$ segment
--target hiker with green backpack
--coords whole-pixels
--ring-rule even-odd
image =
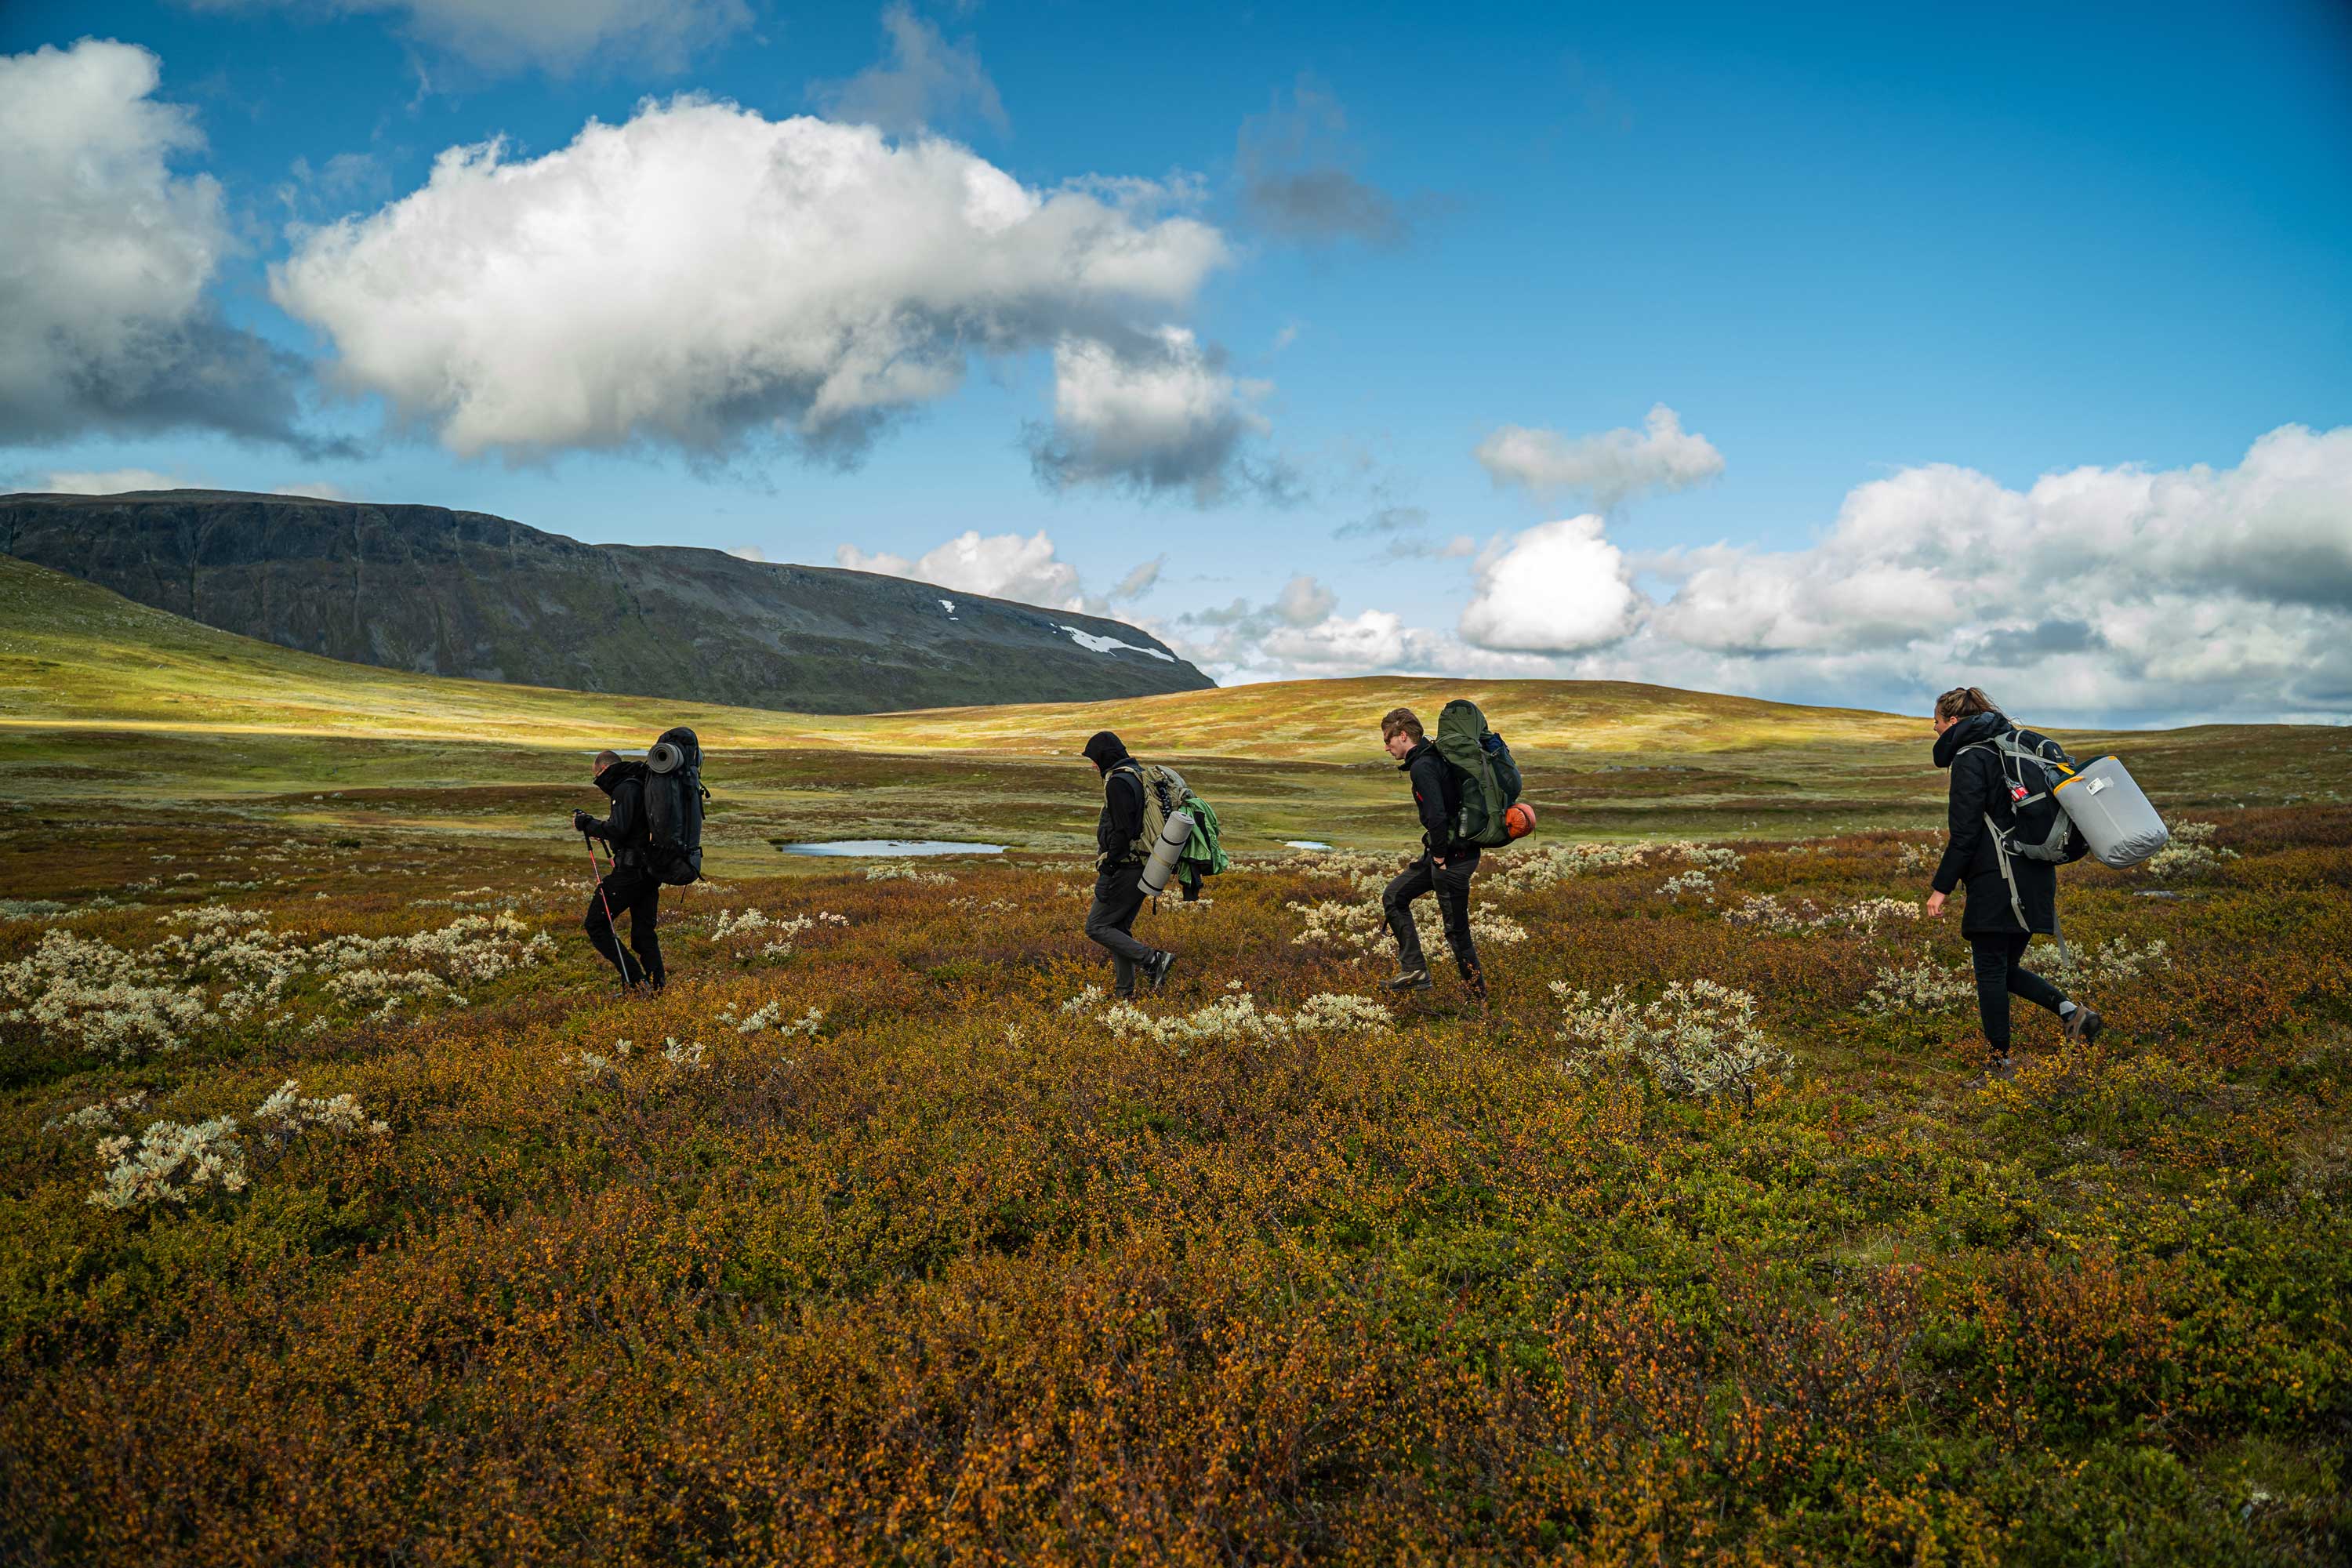
[[[1442,710],[1437,741],[1430,740],[1413,711],[1401,706],[1383,716],[1381,727],[1385,749],[1409,776],[1423,834],[1424,854],[1386,886],[1382,900],[1384,915],[1398,947],[1399,972],[1388,984],[1392,990],[1425,990],[1433,985],[1410,905],[1425,893],[1435,894],[1446,938],[1467,991],[1483,1007],[1488,991],[1469,921],[1470,884],[1485,848],[1502,845],[1533,828],[1533,810],[1518,800],[1522,776],[1501,737],[1489,729],[1475,704],[1457,699]]]
[[[1112,956],[1115,996],[1132,998],[1139,973],[1155,991],[1164,983],[1176,955],[1141,942],[1132,934],[1132,926],[1150,895],[1141,881],[1165,821],[1164,803],[1157,799],[1143,769],[1115,733],[1103,730],[1087,740],[1082,753],[1097,769],[1103,784],[1104,802],[1097,826],[1097,883],[1084,929],[1087,938],[1108,951]],[[1149,806],[1162,805],[1159,820],[1150,819]]]

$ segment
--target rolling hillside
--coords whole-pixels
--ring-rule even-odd
[[[1118,621],[972,595],[873,574],[747,561],[712,550],[587,544],[488,514],[275,496],[181,490],[100,496],[0,496],[0,552],[80,577],[156,608],[286,647],[403,671],[803,711],[864,712],[912,706],[1108,698],[1208,688],[1210,680],[1145,632]]]
[[[864,715],[811,715],[422,676],[335,661],[223,633],[27,563],[0,557],[0,796],[22,805],[103,795],[149,810],[263,810],[310,819],[529,836],[580,803],[582,754],[605,745],[642,745],[672,722],[695,726],[710,750],[725,797],[716,828],[723,857],[769,854],[768,842],[792,837],[942,836],[1076,848],[1090,831],[1092,787],[1075,757],[1087,733],[1112,727],[1144,754],[1175,760],[1223,809],[1237,847],[1271,847],[1297,837],[1358,845],[1402,843],[1412,828],[1375,729],[1380,713],[1402,701],[1432,716],[1450,695],[1473,697],[1512,740],[1549,834],[1613,837],[1688,833],[1727,837],[1798,835],[1868,826],[1927,826],[1941,820],[1941,779],[1929,763],[1924,720],[1613,683],[1448,681],[1387,678],[1282,683],[1093,703],[1030,704]],[[2138,775],[2182,805],[2327,799],[2346,783],[2341,731],[2270,726],[2065,738],[2079,750],[2126,749]]]

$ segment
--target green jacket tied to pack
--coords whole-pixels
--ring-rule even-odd
[[[1163,764],[1141,763],[1130,760],[1118,766],[1133,772],[1142,784],[1143,819],[1141,831],[1133,841],[1130,853],[1147,860],[1160,840],[1171,816],[1181,813],[1192,824],[1188,841],[1179,854],[1173,875],[1178,881],[1193,882],[1226,870],[1231,861],[1222,847],[1218,820],[1213,808],[1190,788],[1179,772]]]

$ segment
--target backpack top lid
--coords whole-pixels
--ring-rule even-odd
[[[1448,701],[1441,711],[1433,742],[1442,753],[1452,754],[1464,747],[1475,748],[1490,729],[1481,709],[1468,699],[1456,699]]]
[[[700,758],[698,742],[693,731],[685,727],[675,727],[663,733],[647,753],[645,765],[655,774],[667,774],[683,768],[698,773]]]

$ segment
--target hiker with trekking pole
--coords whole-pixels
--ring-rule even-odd
[[[1966,882],[1962,932],[1969,943],[1988,1060],[1979,1085],[2013,1078],[2010,997],[2019,996],[2058,1016],[2066,1042],[2088,1044],[2104,1027],[2101,1016],[2021,963],[2034,934],[2049,934],[2058,944],[2062,963],[2072,963],[2057,913],[2057,866],[2090,856],[2118,868],[2144,860],[2169,841],[2168,830],[2117,759],[2105,756],[2075,763],[2053,740],[2014,724],[1979,688],[1960,687],[1944,693],[1934,707],[1935,763],[1949,771],[1949,838],[1924,907],[1928,916],[1941,917],[1949,893]]]
[[[610,815],[600,819],[580,810],[572,813],[572,826],[583,836],[597,883],[582,924],[593,948],[617,969],[625,990],[661,992],[667,975],[657,933],[659,893],[664,885],[686,885],[700,878],[702,807],[708,795],[699,783],[700,752],[692,730],[678,728],[665,732],[643,761],[625,759],[612,750],[601,751],[594,759],[593,784],[613,802]],[[623,911],[631,918],[628,948],[623,948],[614,924]],[[597,858],[596,841],[604,841],[611,855],[610,870]]]

